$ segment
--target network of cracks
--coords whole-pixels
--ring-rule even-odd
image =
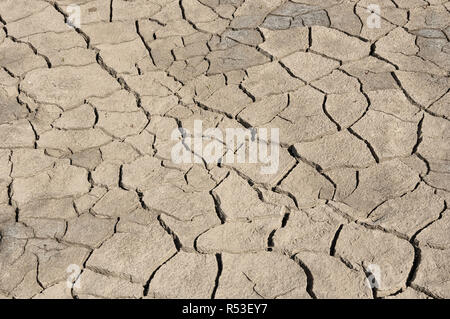
[[[442,0],[132,0],[1,0],[0,5],[0,298],[450,298],[450,183],[450,78],[450,2]],[[205,128],[279,129],[279,166],[276,174],[262,174],[258,163],[209,163],[186,144],[196,162],[176,164],[171,157],[173,130],[193,132],[194,121],[202,121]],[[247,147],[245,143],[224,149],[224,155]],[[374,18],[380,20],[377,28],[367,24]],[[211,141],[210,136],[200,136],[205,145]],[[370,8],[375,3],[380,10],[374,14]]]

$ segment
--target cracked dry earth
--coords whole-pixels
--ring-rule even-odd
[[[0,298],[450,298],[450,183],[450,113],[449,72],[450,2],[439,0],[290,0],[0,0]],[[194,120],[202,120],[204,128],[280,128],[280,164],[276,175],[262,175],[257,164],[176,164],[171,161],[172,130],[183,127],[192,131]],[[374,3],[381,7],[381,29],[367,27],[368,6]],[[69,4],[81,7],[81,27],[74,29],[68,26]],[[372,266],[379,266],[378,286],[371,290],[365,278],[375,276]],[[77,278],[79,285],[66,285]],[[72,273],[75,264],[81,271]]]

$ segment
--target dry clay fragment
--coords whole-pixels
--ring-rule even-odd
[[[414,248],[405,240],[399,239],[393,235],[377,230],[371,230],[356,224],[350,224],[344,226],[337,241],[336,248],[336,255],[341,257],[357,269],[361,267],[366,271],[373,274],[375,278],[377,291],[379,296],[387,295],[393,293],[406,286],[406,282],[414,260]]]
[[[359,175],[359,184],[355,191],[343,201],[348,205],[364,214],[368,215],[371,211],[384,201],[388,199],[398,197],[411,190],[415,187],[420,180],[418,174],[405,164],[397,159],[383,162],[364,169],[360,170]]]
[[[17,201],[18,203],[23,204],[33,200],[62,198],[69,196],[79,196],[88,193],[91,185],[88,181],[88,172],[84,169],[64,164],[57,166],[49,171],[40,173],[32,177],[26,178],[15,178],[12,185],[13,193],[13,200]]]
[[[313,284],[311,288],[315,296],[319,299],[368,299],[372,298],[372,291],[363,270],[351,270],[337,258],[322,254],[317,254],[309,252],[303,252],[295,255],[295,259],[306,267],[310,271],[313,278]]]
[[[104,275],[96,273],[88,269],[85,269],[78,280],[80,284],[79,286],[75,285],[74,288],[74,294],[82,299],[87,298],[134,298],[136,299],[141,297],[143,293],[142,285],[130,282],[123,279]]]
[[[238,253],[262,251],[268,248],[268,239],[272,232],[281,226],[281,216],[278,217],[259,219],[250,223],[242,222],[232,222],[217,226],[207,231],[198,237],[197,242],[197,250],[203,253],[217,253],[221,252],[234,253]]]
[[[35,139],[35,135],[33,131],[32,127],[28,121],[24,120],[20,120],[12,123],[4,124],[0,124],[0,136],[2,136],[0,143],[0,149],[5,148],[27,147],[32,148],[34,145]]]
[[[106,96],[121,88],[119,83],[97,64],[89,64],[91,65],[74,68],[67,66],[50,69],[40,69],[29,72],[25,77],[21,86],[22,90],[39,102],[59,105],[64,109],[69,109],[82,104],[86,98],[97,96]]]
[[[280,207],[264,203],[259,199],[258,194],[248,183],[233,172],[215,189],[212,191],[216,199],[220,204],[220,208],[224,216],[227,221],[238,220],[250,220],[257,217],[280,216],[284,214],[284,210]]]
[[[342,224],[347,222],[331,208],[323,204],[314,208],[305,210],[290,212],[286,226],[277,230],[273,238],[274,247],[291,255],[296,253],[305,251],[312,252],[329,253],[335,237]]]
[[[307,278],[301,267],[295,262],[286,256],[273,252],[261,252],[242,255],[222,254],[223,268],[218,287],[215,297],[219,299],[227,298],[225,299],[241,298],[246,299],[275,298],[288,298],[303,299],[310,298],[306,291]]]
[[[450,256],[450,250],[445,250],[426,248],[421,248],[421,261],[417,269],[413,282],[413,286],[421,288],[439,298],[444,298],[446,299],[450,297],[450,262],[449,264]]]
[[[204,255],[193,253],[180,252],[162,266],[156,273],[150,284],[148,295],[155,298],[178,298],[183,299],[187,298],[202,299],[211,298],[215,284],[218,268],[217,262],[215,256],[211,255]]]
[[[153,272],[176,252],[176,249],[171,236],[165,232],[161,226],[155,222],[148,229],[148,233],[117,233],[110,239],[105,242],[100,248],[96,250],[88,260],[87,267],[102,273],[109,273],[134,282],[145,283]],[[113,259],[114,263],[110,263]]]
[[[316,206],[320,199],[332,199],[334,192],[334,186],[329,180],[318,172],[312,167],[300,161],[297,166],[290,172],[286,179],[283,180],[280,186],[281,189],[290,193],[296,198],[298,206],[306,208]]]
[[[386,229],[394,230],[411,238],[416,232],[426,226],[433,221],[437,219],[444,208],[444,201],[438,196],[434,194],[434,189],[422,183],[417,189],[412,192],[407,194],[401,198],[389,200],[380,206],[371,213],[369,219],[374,225],[378,225]]]
[[[370,51],[370,42],[364,42],[355,37],[351,37],[337,30],[320,26],[312,26],[312,50],[333,58],[343,61],[357,60],[369,55]]]

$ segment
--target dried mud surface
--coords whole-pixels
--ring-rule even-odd
[[[448,207],[450,196],[450,84],[450,2],[441,0],[290,0],[1,0],[0,5],[0,298],[450,298],[450,217]],[[280,164],[276,175],[263,175],[255,164],[209,164],[193,153],[198,160],[192,164],[175,164],[171,159],[173,129],[192,129],[195,119],[212,128],[280,128]],[[381,28],[368,28],[368,7],[374,3],[380,5]],[[73,29],[66,24],[76,3],[81,10],[81,26]],[[377,278],[377,287],[369,287],[365,278]]]

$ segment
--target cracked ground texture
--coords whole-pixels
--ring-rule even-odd
[[[0,298],[450,298],[450,144],[450,82],[450,2],[442,0],[87,0],[0,0]],[[179,127],[192,130],[194,120],[202,120],[204,127],[280,128],[280,164],[276,175],[262,175],[256,164],[176,164],[171,161],[171,132]],[[370,3],[381,7],[381,28],[370,29],[366,24]],[[66,24],[72,4],[81,6],[81,27],[74,29]],[[378,286],[370,290],[365,278],[373,275],[371,265],[379,266]],[[78,265],[77,284],[67,287],[70,265]]]

